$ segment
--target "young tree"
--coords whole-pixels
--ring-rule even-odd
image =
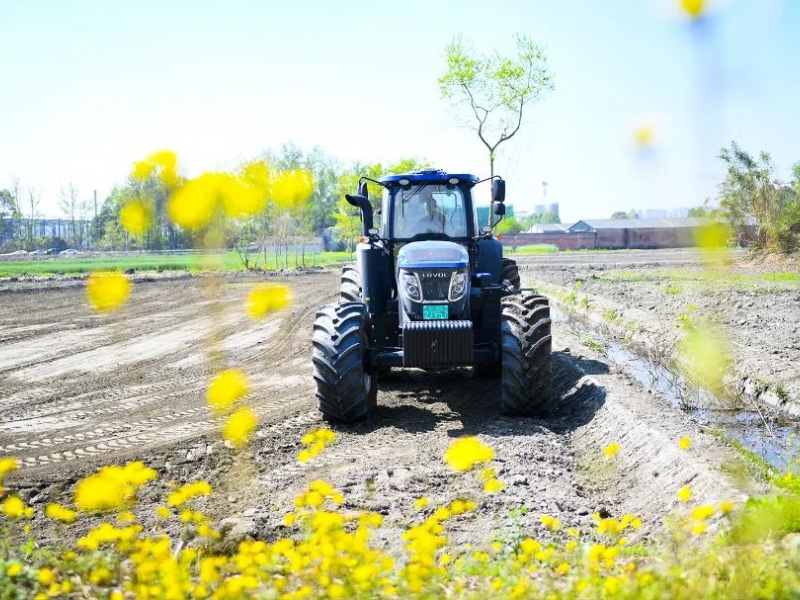
[[[82,240],[82,235],[79,234],[76,228],[76,219],[79,208],[78,192],[73,183],[69,183],[66,189],[62,186],[60,192],[60,196],[58,202],[58,207],[70,222],[70,242],[73,247],[80,247]]]
[[[40,205],[41,195],[34,186],[28,186],[27,191],[26,215],[27,219],[25,234],[25,241],[26,249],[30,251],[34,248],[34,238],[35,224],[36,220],[39,216],[38,210]]]
[[[526,36],[519,34],[515,36],[517,55],[512,57],[502,56],[498,53],[486,56],[477,56],[459,35],[446,49],[446,70],[439,80],[440,92],[462,116],[466,114],[466,120],[475,131],[488,152],[490,176],[494,176],[494,163],[498,147],[512,138],[520,129],[523,119],[523,111],[526,106],[538,100],[544,91],[553,89],[553,81],[542,49]]]

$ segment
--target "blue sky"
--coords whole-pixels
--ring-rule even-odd
[[[443,48],[460,32],[481,52],[513,50],[513,32],[525,33],[545,47],[556,88],[531,110],[518,136],[500,148],[496,170],[508,179],[508,199],[523,210],[541,201],[541,181],[548,181],[548,201],[560,201],[563,220],[607,217],[616,209],[694,206],[713,195],[724,172],[715,155],[732,138],[752,152],[771,151],[781,176],[788,177],[791,164],[800,160],[800,2],[781,0],[719,0],[703,32],[678,16],[673,0],[566,1],[522,0],[411,0],[403,2],[241,1],[142,1],[138,2],[3,0],[0,13],[0,189],[16,176],[42,193],[41,212],[55,215],[59,188],[72,182],[86,198],[97,188],[100,199],[125,178],[133,162],[162,147],[177,151],[187,175],[235,165],[238,161],[290,140],[307,149],[317,146],[343,160],[386,161],[416,155],[448,170],[488,174],[487,156],[475,133],[461,127],[439,95],[437,79],[444,67]],[[650,123],[656,134],[653,148],[645,153],[635,147],[633,131]]]

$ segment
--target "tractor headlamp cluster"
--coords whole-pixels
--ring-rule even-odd
[[[461,300],[467,292],[468,273],[465,271],[456,271],[452,273],[448,296],[448,301],[455,302]]]
[[[417,302],[422,302],[422,290],[418,276],[415,273],[403,271],[402,274],[402,285],[406,295],[411,300]]]

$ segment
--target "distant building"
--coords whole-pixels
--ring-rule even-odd
[[[552,203],[548,204],[547,208],[547,212],[548,212],[557,216],[559,216],[559,203],[555,202],[557,203]]]
[[[705,227],[713,226],[716,222],[712,219],[687,217],[671,219],[661,218],[629,219],[591,219],[579,221],[569,228],[569,233],[593,233],[595,237],[594,246],[598,248],[651,248],[690,247],[696,245],[699,232]]]
[[[568,232],[573,224],[568,223],[564,224],[560,223],[550,223],[546,224],[534,224],[528,231],[528,233],[559,234]]]
[[[542,215],[546,213],[547,212],[547,208],[545,204],[538,204],[534,206],[534,211],[532,212],[536,215]]]
[[[84,244],[88,243],[90,236],[91,220],[71,220],[62,218],[46,217],[41,217],[30,220],[26,219],[20,219],[15,222],[14,227],[9,228],[9,239],[26,239],[29,225],[33,238],[50,237],[56,237],[72,241],[78,239],[84,240]]]

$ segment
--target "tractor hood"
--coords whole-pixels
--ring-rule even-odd
[[[402,269],[433,268],[458,268],[467,267],[469,263],[469,256],[465,248],[457,243],[446,241],[420,241],[406,244],[399,250],[397,258],[397,266]]]

